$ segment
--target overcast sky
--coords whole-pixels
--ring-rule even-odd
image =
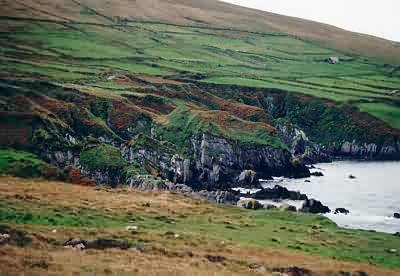
[[[303,18],[334,25],[338,27],[357,32],[365,33],[400,42],[400,0],[225,0],[223,1],[239,5],[291,16]]]

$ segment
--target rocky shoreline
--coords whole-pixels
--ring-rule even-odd
[[[294,206],[284,204],[280,209],[291,211],[295,211],[311,213],[328,213],[332,211],[326,206],[316,199],[309,199],[306,195],[296,191],[292,191],[282,186],[276,185],[272,188],[262,188],[253,194],[249,193],[245,193],[235,190],[215,190],[211,191],[207,190],[195,190],[184,184],[175,184],[166,180],[148,175],[145,176],[137,176],[131,179],[128,187],[137,189],[154,191],[165,190],[175,192],[190,196],[204,199],[212,203],[235,205],[248,209],[260,209],[264,208],[269,209],[279,208],[272,204],[263,205],[259,200],[274,200],[278,202],[284,200],[303,201],[303,205],[299,210]]]

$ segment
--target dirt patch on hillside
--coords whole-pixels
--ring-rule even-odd
[[[162,77],[148,76],[139,76],[138,79],[143,81],[155,84],[163,84],[180,85],[188,85],[188,84],[181,82],[173,80],[161,78]]]

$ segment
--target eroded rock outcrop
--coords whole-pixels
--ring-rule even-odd
[[[321,162],[330,162],[331,158],[321,147],[316,144],[311,142],[305,133],[305,132],[294,126],[288,122],[281,120],[275,125],[279,131],[280,135],[283,140],[289,147],[293,155],[299,158],[305,162],[311,164]]]
[[[350,157],[361,157],[379,159],[391,159],[398,160],[400,157],[400,142],[389,144],[365,143],[360,143],[355,140],[351,141],[346,141],[340,145],[334,144],[328,147],[326,149],[334,154],[339,155]]]
[[[259,200],[263,200],[278,199],[283,200],[287,199],[294,200],[306,200],[307,196],[297,191],[292,191],[287,189],[287,188],[277,185],[276,185],[272,188],[265,188],[261,189],[253,194],[242,194],[243,197],[251,197]]]
[[[192,156],[188,156],[184,157],[176,153],[176,150],[168,145],[150,137],[146,137],[147,142],[142,144],[134,142],[130,145],[122,147],[122,153],[125,159],[131,162],[137,162],[141,164],[150,172],[154,175],[160,176],[174,183],[183,183],[188,185],[197,190],[207,189],[208,190],[219,189],[224,190],[239,186],[243,184],[248,187],[260,187],[257,178],[267,178],[277,175],[284,175],[290,177],[298,177],[309,176],[309,171],[303,163],[293,159],[292,155],[287,150],[275,148],[267,145],[261,145],[241,144],[230,142],[223,138],[217,137],[204,133],[192,138],[191,143]]]
[[[238,201],[237,206],[247,209],[256,210],[264,208],[263,204],[262,204],[258,201],[254,199],[243,199]]]
[[[303,204],[302,208],[298,211],[304,212],[313,213],[317,214],[320,213],[330,213],[330,208],[324,205],[319,201],[314,199],[307,199]]]
[[[249,187],[255,187],[259,186],[259,182],[257,177],[257,173],[255,171],[251,170],[243,170],[239,176],[238,176],[236,181],[239,186],[244,188]]]

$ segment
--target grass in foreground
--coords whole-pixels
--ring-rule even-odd
[[[277,267],[300,266],[309,269],[319,275],[334,275],[329,272],[364,270],[371,275],[395,275],[399,273],[400,266],[398,253],[390,253],[389,249],[400,249],[400,238],[392,235],[365,231],[341,229],[326,218],[313,215],[289,213],[277,211],[249,211],[234,207],[208,204],[202,201],[167,192],[147,192],[123,189],[93,188],[81,187],[63,183],[25,180],[3,176],[0,180],[0,223],[9,225],[34,237],[31,247],[22,249],[8,245],[0,246],[2,262],[13,262],[16,266],[0,270],[22,269],[24,258],[28,257],[33,260],[44,259],[51,270],[56,268],[65,272],[71,270],[70,266],[80,264],[73,269],[87,275],[95,271],[101,275],[106,274],[104,269],[109,269],[111,275],[132,272],[155,275],[170,273],[181,275],[188,271],[192,271],[196,275],[217,273],[221,275],[249,274],[254,273],[255,264],[267,267],[266,275]],[[60,246],[63,242],[72,237],[92,240],[97,238],[122,239],[143,249],[132,251],[112,250],[75,252]],[[129,225],[139,226],[133,233],[124,229]],[[215,262],[208,259],[207,255],[223,257]],[[187,271],[189,263],[192,269]]]

